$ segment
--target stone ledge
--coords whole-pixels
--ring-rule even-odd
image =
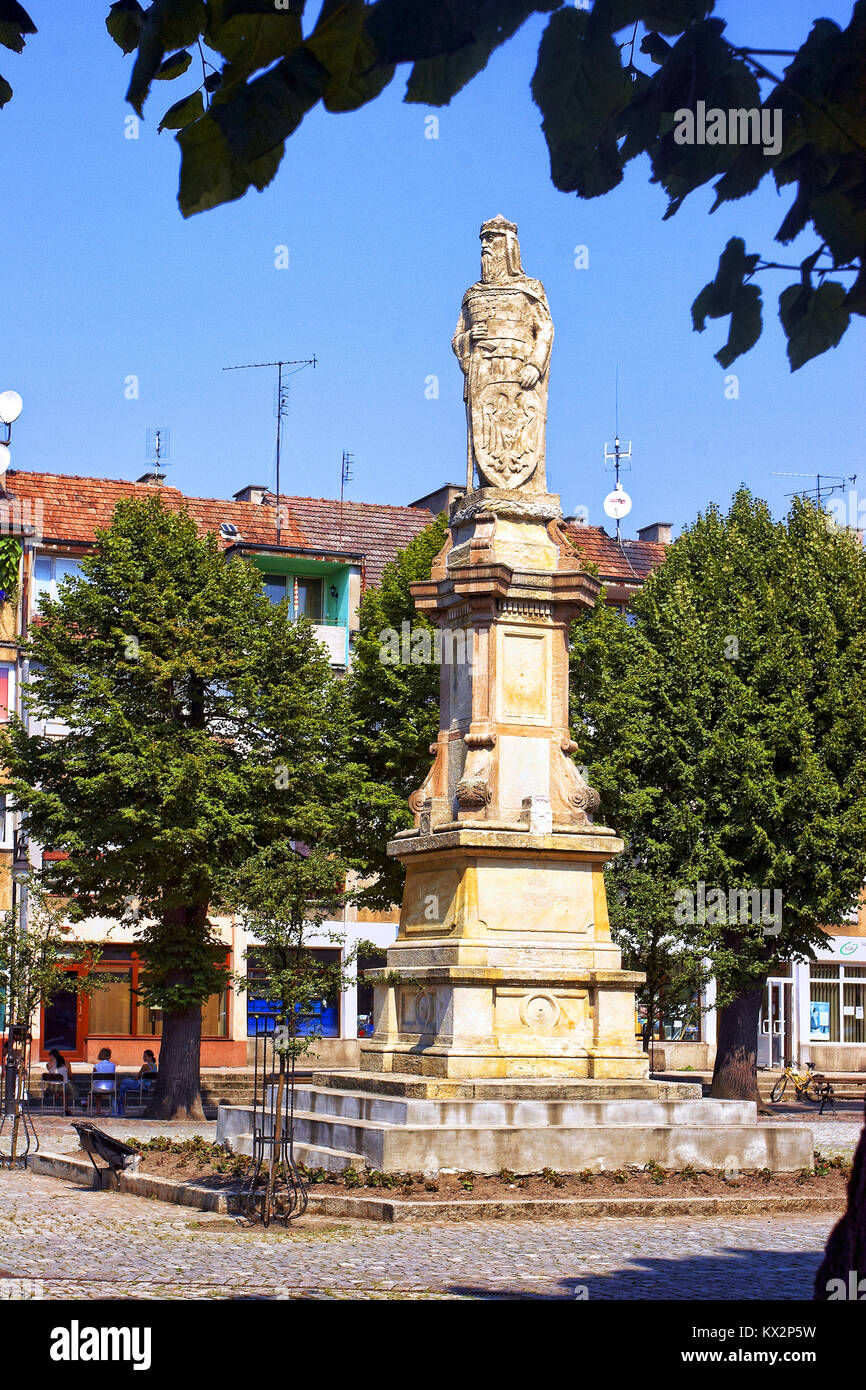
[[[83,1182],[92,1190],[122,1191],[137,1196],[224,1214],[229,1213],[232,1193],[210,1188],[202,1184],[131,1172],[119,1172],[117,1184],[107,1167],[95,1168],[88,1158],[83,1160],[67,1155],[44,1151],[29,1155],[27,1161],[27,1169],[36,1174],[62,1180]]]
[[[551,1198],[475,1200],[470,1198],[420,1202],[387,1198],[317,1195],[310,1191],[308,1214],[372,1220],[388,1223],[410,1223],[491,1220],[544,1220],[614,1218],[647,1218],[719,1215],[724,1222],[725,1217],[782,1212],[809,1215],[823,1212],[842,1213],[845,1207],[844,1196],[791,1196],[651,1198]]]

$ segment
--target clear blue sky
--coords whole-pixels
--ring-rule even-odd
[[[465,452],[461,378],[449,344],[464,288],[478,276],[479,222],[500,212],[518,223],[525,269],[545,282],[556,328],[548,425],[548,479],[568,512],[586,504],[593,524],[607,524],[600,505],[611,484],[602,462],[603,444],[614,435],[614,370],[619,362],[619,434],[634,441],[634,465],[625,481],[635,503],[623,533],[657,519],[683,525],[712,498],[725,503],[741,480],[779,509],[797,480],[773,478],[772,469],[857,473],[864,432],[862,379],[864,328],[858,319],[839,347],[791,375],[774,304],[792,275],[766,274],[765,330],[759,345],[736,363],[740,399],[724,399],[724,374],[711,356],[726,337],[727,321],[712,321],[703,336],[691,332],[689,308],[731,234],[744,234],[748,249],[791,262],[806,252],[771,241],[790,201],[767,184],[757,196],[708,216],[712,192],[700,191],[664,225],[665,195],[648,181],[647,160],[633,161],[619,190],[587,203],[553,189],[538,113],[527,90],[545,17],[537,16],[439,116],[439,140],[425,139],[426,108],[402,103],[406,68],[375,103],[349,116],[313,112],[295,135],[271,188],[184,222],[175,204],[179,153],[171,133],[156,134],[160,116],[195,82],[156,83],[137,142],[123,138],[130,65],[103,29],[108,0],[28,0],[38,30],[21,56],[0,50],[15,96],[0,115],[3,156],[3,323],[0,389],[17,388],[26,403],[13,440],[13,467],[133,479],[145,470],[145,429],[162,423],[172,429],[169,481],[191,494],[227,496],[248,482],[273,482],[274,385],[271,372],[223,373],[226,364],[318,355],[319,367],[295,376],[282,466],[285,492],[334,497],[343,447],[357,460],[349,496],[361,501],[406,502],[446,480],[462,481]],[[733,39],[760,47],[796,48],[819,13],[847,23],[851,4],[813,0],[767,0],[758,6],[719,0]],[[139,376],[140,400],[124,399],[124,379]],[[275,246],[289,246],[290,269],[275,269]],[[589,269],[574,269],[574,247],[589,247]],[[425,377],[439,376],[439,400],[425,399]]]

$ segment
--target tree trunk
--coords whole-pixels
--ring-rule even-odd
[[[164,1013],[154,1114],[156,1118],[166,1120],[204,1120],[200,1088],[201,1008],[198,1005],[182,1013]]]
[[[845,1213],[833,1229],[828,1240],[823,1261],[816,1276],[814,1298],[820,1301],[835,1301],[841,1299],[856,1299],[860,1301],[866,1298],[866,1125],[865,1123],[854,1158],[852,1171],[848,1186],[848,1205]]]
[[[762,1106],[757,1083],[757,1044],[759,1020],[764,990],[763,981],[758,987],[740,995],[719,1010],[716,1060],[710,1094],[711,1098],[750,1100]]]

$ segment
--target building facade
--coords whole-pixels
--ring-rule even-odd
[[[358,622],[358,607],[365,588],[379,581],[384,565],[432,521],[434,514],[424,503],[404,507],[282,496],[278,513],[273,495],[264,487],[246,486],[230,499],[187,497],[153,473],[131,482],[9,470],[0,499],[0,534],[17,538],[20,548],[18,580],[0,604],[0,721],[16,710],[35,732],[62,735],[64,726],[32,720],[20,696],[28,675],[23,649],[44,593],[54,596],[63,577],[77,573],[81,559],[94,545],[96,527],[107,527],[119,499],[150,496],[157,487],[166,506],[188,509],[202,533],[215,532],[227,558],[243,554],[261,571],[264,590],[273,602],[288,601],[292,615],[308,617],[337,672],[347,670]],[[144,1007],[136,992],[143,964],[132,925],[94,917],[75,926],[75,939],[99,946],[103,987],[87,998],[62,989],[40,1013],[33,1059],[46,1060],[50,1048],[58,1048],[70,1062],[91,1063],[106,1045],[120,1065],[138,1064],[145,1046],[159,1052],[160,1012]],[[268,1007],[256,985],[255,943],[238,916],[211,918],[226,948],[226,967],[247,977],[247,988],[212,997],[203,1010],[202,1066],[243,1068],[251,1058],[257,1018]],[[353,1065],[369,1020],[370,1004],[363,986],[316,1005],[316,1026],[323,1036],[316,1054],[323,1065]],[[347,905],[339,921],[324,922],[322,932],[342,936],[346,945],[337,948],[329,935],[311,939],[311,949],[326,953],[354,950],[359,941],[384,949],[396,935],[397,912],[367,912]],[[19,832],[16,816],[0,789],[0,910],[11,906],[11,865]],[[31,842],[24,847],[34,870],[46,869],[60,855]],[[0,1028],[5,1022],[0,980]],[[82,968],[70,962],[70,975]]]

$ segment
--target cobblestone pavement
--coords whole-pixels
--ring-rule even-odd
[[[398,1226],[307,1218],[290,1232],[242,1228],[233,1220],[127,1195],[96,1191],[19,1171],[0,1173],[0,1278],[43,1280],[45,1297],[55,1299],[498,1299],[646,1299],[807,1300],[834,1215],[734,1217],[720,1230],[717,1218],[468,1223]]]

